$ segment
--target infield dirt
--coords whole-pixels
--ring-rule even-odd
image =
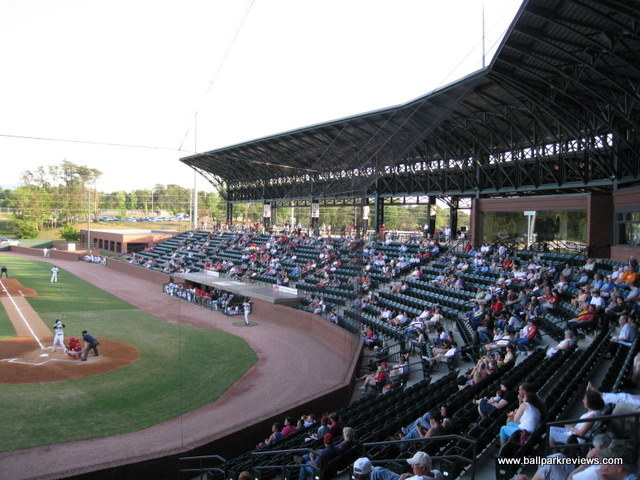
[[[133,362],[141,355],[137,349],[125,343],[107,339],[99,339],[101,356],[95,357],[91,354],[86,362],[74,359],[59,349],[54,353],[51,346],[53,338],[52,332],[33,309],[24,297],[38,295],[36,291],[26,288],[16,279],[5,278],[0,281],[0,302],[5,309],[17,333],[17,337],[0,343],[0,383],[54,382],[95,375],[120,368]],[[68,343],[68,337],[64,340]]]

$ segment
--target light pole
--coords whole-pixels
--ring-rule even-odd
[[[88,224],[87,245],[87,249],[91,254],[91,222],[92,218],[91,211],[91,188],[89,188],[88,191]]]

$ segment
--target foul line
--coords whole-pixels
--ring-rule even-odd
[[[40,366],[50,362],[55,362],[62,361],[67,363],[68,359],[48,359],[38,363],[22,361],[17,358],[9,358],[7,359],[0,359],[0,361],[5,361],[9,363],[13,363],[18,364],[34,366]]]
[[[39,345],[41,349],[45,349],[44,345],[41,342],[26,319],[8,291],[3,283],[0,279],[0,284],[2,288],[7,295],[9,299],[20,316],[35,339]]]

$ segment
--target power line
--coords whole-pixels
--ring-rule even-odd
[[[165,147],[145,145],[124,144],[118,143],[93,141],[72,139],[45,137],[41,137],[20,135],[4,134],[0,133],[0,137],[29,140],[59,142],[83,144],[91,145],[104,146],[127,148],[149,149],[154,150],[161,150],[177,152],[181,151],[171,147]],[[195,153],[194,151],[189,153]]]
[[[177,151],[183,151],[182,148],[187,137],[191,130],[191,128],[196,119],[200,109],[218,76],[232,48],[251,10],[255,0],[250,0],[250,1],[241,18],[235,31],[233,36],[228,44],[223,56],[215,71],[213,76],[202,98],[186,131],[182,141]]]

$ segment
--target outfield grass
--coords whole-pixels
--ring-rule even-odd
[[[27,299],[45,322],[63,313],[68,335],[76,335],[85,328],[98,338],[108,338],[129,343],[141,351],[140,358],[129,366],[96,376],[58,382],[23,384],[2,384],[0,391],[0,423],[2,430],[0,437],[0,451],[36,446],[135,431],[158,423],[212,402],[242,375],[258,358],[242,339],[219,331],[178,324],[169,324],[91,285],[61,269],[58,284],[49,284],[49,264],[0,255],[0,261],[6,264],[12,277],[19,279],[26,287],[35,289],[40,296]],[[0,312],[0,330],[4,321]]]

